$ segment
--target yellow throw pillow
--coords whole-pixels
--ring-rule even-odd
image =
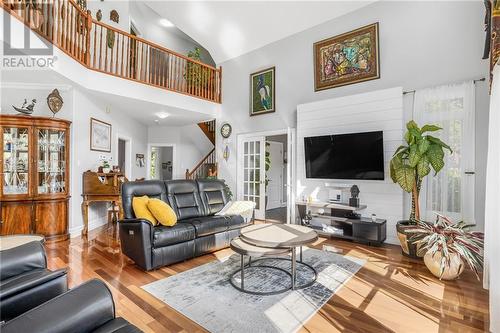
[[[136,218],[140,218],[148,220],[154,225],[157,225],[157,221],[153,215],[148,208],[148,203],[150,200],[148,196],[144,196],[140,197],[134,197],[132,201],[132,207],[134,211]]]
[[[177,217],[174,211],[168,204],[163,201],[159,199],[150,199],[147,205],[149,210],[159,223],[165,226],[174,226],[177,222]]]

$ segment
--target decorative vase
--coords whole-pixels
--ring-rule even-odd
[[[103,166],[103,173],[110,173],[110,169],[111,170],[108,166],[108,168],[104,168]]]
[[[406,231],[415,225],[410,225],[410,221],[406,220],[401,220],[403,221],[398,221],[396,226],[397,230],[397,235],[401,245],[403,255],[416,259],[420,259],[424,256],[417,255],[418,249],[414,242],[408,241],[413,237],[414,233]]]
[[[463,271],[464,267],[464,263],[459,254],[455,253],[449,253],[450,258],[449,262],[445,262],[445,267],[443,275],[440,277],[441,262],[442,254],[441,252],[437,252],[433,255],[429,252],[424,255],[424,262],[427,267],[432,274],[438,278],[442,280],[455,280],[460,276]]]

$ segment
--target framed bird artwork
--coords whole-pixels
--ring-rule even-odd
[[[275,67],[272,67],[250,74],[250,85],[251,89],[250,96],[250,116],[259,115],[274,112],[276,111],[275,100]]]

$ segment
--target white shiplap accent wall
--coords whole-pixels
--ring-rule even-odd
[[[402,144],[403,130],[403,107],[402,88],[398,87],[310,103],[297,106],[297,188],[296,196],[299,200],[310,195],[315,199],[323,201],[328,200],[328,190],[324,183],[355,184],[360,188],[360,202],[369,207],[361,212],[364,217],[375,213],[379,218],[387,219],[387,243],[399,244],[396,234],[396,221],[403,219],[403,192],[398,185],[394,184],[390,178],[389,171],[389,162],[397,147]],[[347,133],[377,131],[384,131],[385,181],[347,180],[328,180],[306,179],[305,172],[304,149],[304,137]]]

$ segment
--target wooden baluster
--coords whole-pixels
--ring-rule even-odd
[[[145,54],[147,47],[144,43],[141,42],[141,57],[140,61],[141,65],[140,72],[141,81],[145,81],[146,79],[146,71],[145,73],[146,68],[145,61],[146,61]]]
[[[145,75],[144,77],[146,82],[151,82],[149,81],[150,73],[149,75],[150,69],[150,58],[149,52],[150,54],[150,48],[148,44],[145,44],[146,48],[145,63]]]
[[[116,32],[110,29],[110,31],[114,34],[115,38],[115,43],[114,41],[113,46],[114,47],[110,48],[110,54],[109,69],[109,73],[113,74],[113,51],[116,44],[116,40],[117,34]]]
[[[99,52],[99,70],[102,70],[102,56],[103,58],[102,49],[102,45],[103,31],[103,27],[101,24],[100,29],[100,35]]]
[[[49,2],[44,2],[45,4],[44,18],[45,22],[45,36],[49,41],[51,40],[50,35],[51,37],[50,30],[51,32],[50,23],[50,15],[51,7]]]
[[[49,29],[50,41],[55,44],[55,40],[54,36],[55,32],[54,28],[55,16],[55,10],[56,2],[57,1],[53,0],[49,3],[48,7],[49,9],[48,15],[49,23]]]
[[[111,33],[109,28],[106,27],[106,38],[104,47],[105,51],[104,72],[109,72],[108,67],[109,69],[108,54],[108,40],[107,35]]]
[[[202,77],[202,68],[199,64],[196,68],[197,68],[198,75],[197,76],[197,92],[196,96],[201,97],[202,95],[202,82],[203,84]]]
[[[126,76],[128,79],[130,76],[130,69],[131,65],[130,58],[130,45],[131,41],[130,37],[128,38],[127,39],[127,53],[126,57],[127,57]]]
[[[120,76],[123,77],[123,64],[124,48],[124,41],[125,35],[122,35],[121,42],[121,51],[120,68]]]
[[[94,37],[92,53],[93,53],[92,58],[93,58],[92,63],[92,68],[97,68],[96,65],[96,60],[97,46],[96,48],[97,42],[97,28],[98,26],[96,25],[93,30],[94,30]],[[90,17],[90,19],[92,25],[92,20]]]
[[[70,22],[69,11],[70,11],[69,7],[69,3],[70,2],[66,1],[65,9],[66,13],[65,17],[66,25],[65,34],[66,42],[65,40],[66,45],[65,46],[65,50],[67,51],[69,50],[70,36],[69,32],[70,30],[70,25],[69,20]]]
[[[187,75],[188,74],[184,75],[183,75],[181,79],[182,89],[183,92],[186,93],[188,92]],[[181,69],[182,73],[187,73],[188,71],[188,60],[184,59],[183,58],[182,63],[183,65]]]
[[[59,11],[60,5],[60,0],[54,0],[54,9],[55,13],[54,20],[55,36],[56,44],[59,45],[60,45],[59,29],[60,25],[60,9]]]
[[[161,72],[161,81],[162,87],[166,88],[167,84],[166,83],[166,73],[165,69],[166,63],[166,53],[162,51],[161,54],[162,59]]]
[[[166,63],[166,59],[165,57],[167,56],[165,52],[161,51],[161,83],[162,87],[166,88],[167,86],[166,74],[167,74],[165,70]]]
[[[74,55],[75,37],[75,33],[74,14],[74,8],[71,4],[71,2],[68,2],[68,3],[70,10],[70,47],[69,51],[70,55]]]
[[[184,82],[183,81],[185,80],[184,75],[185,77],[183,69],[182,64],[184,61],[185,60],[177,56],[175,56],[176,62],[175,61],[176,80],[176,90],[179,90],[181,86]]]
[[[156,50],[155,55],[155,63],[156,61],[155,68],[155,83],[158,87],[160,85],[159,82],[160,76],[159,78],[160,72],[160,64],[159,66],[160,58],[160,53],[158,49],[154,49]]]

